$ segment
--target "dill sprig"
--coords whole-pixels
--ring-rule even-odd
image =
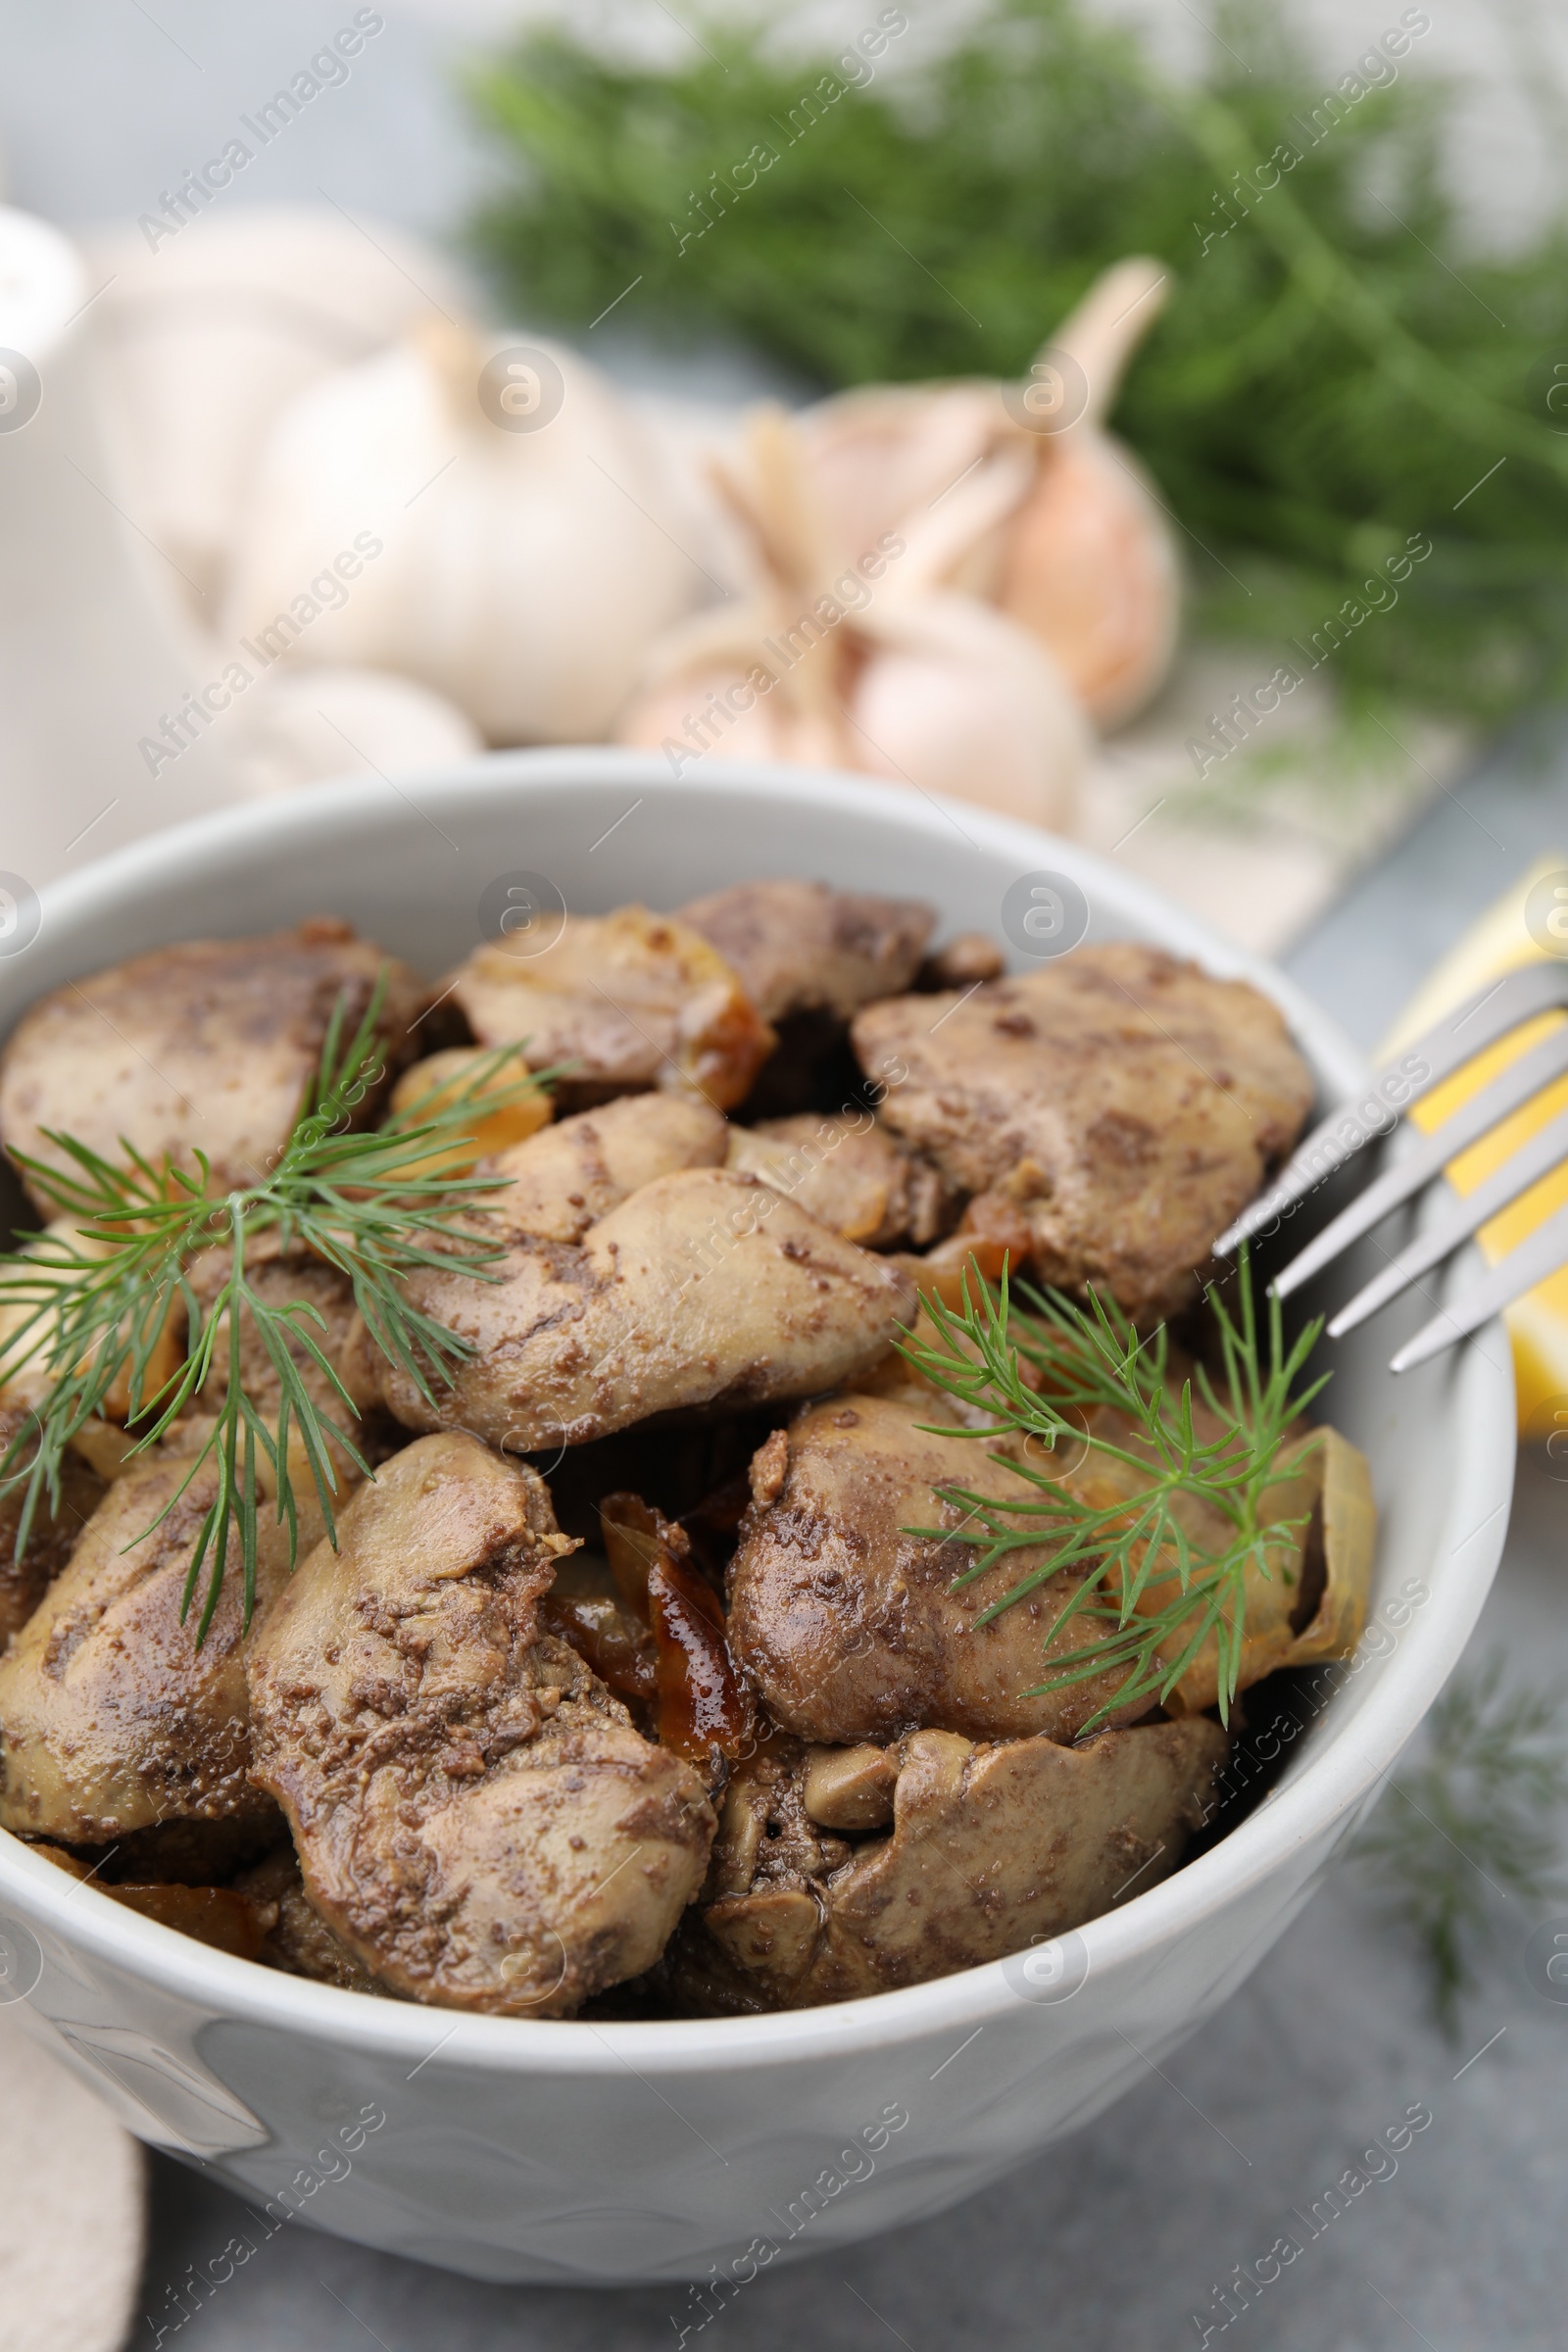
[[[1057,1293],[1019,1286],[1030,1311],[1015,1312],[1005,1272],[998,1291],[964,1280],[962,1310],[921,1298],[942,1344],[908,1341],[901,1350],[921,1376],[989,1419],[939,1433],[975,1438],[1020,1434],[1051,1450],[1067,1444],[1132,1473],[1136,1485],[1106,1503],[1091,1502],[1022,1452],[1007,1462],[1040,1493],[1038,1501],[1004,1502],[955,1484],[938,1490],[941,1499],[965,1512],[960,1529],[910,1531],[976,1546],[975,1562],[953,1583],[960,1591],[1020,1550],[1044,1545],[1048,1556],[980,1614],[984,1626],[1067,1570],[1080,1572],[1046,1640],[1078,1623],[1088,1636],[1030,1695],[1044,1694],[1116,1671],[1124,1680],[1083,1725],[1086,1732],[1128,1707],[1166,1698],[1211,1638],[1216,1643],[1219,1710],[1226,1721],[1241,1668],[1248,1575],[1272,1576],[1274,1558],[1304,1522],[1268,1515],[1263,1504],[1292,1425],[1329,1378],[1297,1385],[1322,1326],[1310,1321],[1287,1350],[1278,1298],[1268,1299],[1266,1358],[1245,1254],[1237,1321],[1212,1285],[1205,1296],[1216,1325],[1221,1376],[1215,1381],[1201,1364],[1175,1388],[1165,1327],[1143,1338],[1119,1308],[1091,1288],[1087,1307]],[[1193,1540],[1181,1505],[1205,1505],[1230,1531],[1217,1550]],[[1096,1421],[1109,1407],[1132,1426],[1124,1439]],[[1193,1407],[1196,1395],[1218,1428],[1201,1437]],[[1025,1364],[1043,1377],[1043,1394],[1025,1379]]]
[[[1568,1752],[1560,1695],[1546,1689],[1503,1689],[1503,1659],[1495,1654],[1445,1691],[1429,1714],[1425,1754],[1416,1769],[1396,1780],[1355,1849],[1357,1861],[1376,1868],[1375,1901],[1387,1920],[1406,1931],[1424,1956],[1432,2013],[1450,2037],[1457,2030],[1462,2002],[1479,1984],[1479,1962],[1500,1924],[1499,1898],[1539,1909],[1568,1893],[1562,1868],[1568,1812]]]
[[[290,1440],[297,1437],[335,1546],[333,1440],[361,1475],[371,1469],[345,1425],[359,1414],[316,1333],[326,1319],[310,1300],[270,1303],[247,1277],[247,1251],[262,1233],[275,1233],[280,1250],[305,1249],[345,1276],[374,1346],[408,1373],[428,1402],[471,1349],[464,1339],[409,1302],[401,1279],[420,1267],[453,1266],[485,1280],[504,1248],[477,1228],[473,1214],[504,1180],[441,1173],[444,1160],[458,1167],[473,1122],[552,1079],[554,1071],[494,1085],[514,1047],[479,1057],[461,1090],[432,1089],[377,1131],[354,1130],[351,1119],[385,1073],[376,1028],[385,987],[380,983],[351,1035],[345,998],[333,1008],[317,1069],[285,1146],[254,1185],[214,1198],[207,1157],[197,1150],[194,1174],[167,1157],[157,1167],[122,1138],[120,1165],[64,1132],[42,1131],[71,1164],[66,1170],[15,1152],[31,1185],[74,1229],[25,1236],[21,1250],[0,1257],[0,1312],[10,1327],[0,1347],[0,1382],[33,1364],[51,1384],[0,1458],[0,1494],[24,1491],[16,1538],[19,1557],[44,1496],[58,1507],[64,1453],[117,1392],[137,1454],[158,1444],[219,1372],[224,1385],[215,1418],[175,1493],[145,1534],[163,1522],[209,1460],[218,1463],[218,1488],[196,1533],[184,1590],[182,1622],[207,1577],[196,1639],[204,1640],[222,1590],[231,1533],[238,1535],[247,1627],[252,1614],[264,1464],[294,1561],[299,1538]],[[280,1389],[272,1423],[245,1388],[241,1329],[247,1322],[260,1340]],[[193,1260],[214,1249],[226,1252],[225,1277],[205,1304],[189,1275]],[[187,1338],[183,1361],[162,1378],[157,1363],[167,1325],[183,1314]],[[295,1348],[321,1375],[346,1415],[323,1411],[309,1394]]]
[[[808,388],[983,374],[1016,378],[1101,270],[1130,252],[1154,255],[1170,271],[1169,302],[1131,366],[1115,418],[1181,525],[1200,621],[1221,637],[1305,650],[1417,532],[1432,557],[1373,590],[1376,614],[1348,631],[1324,670],[1352,717],[1411,705],[1487,719],[1568,683],[1568,241],[1560,172],[1545,218],[1502,253],[1482,248],[1443,161],[1464,84],[1442,79],[1419,33],[1397,67],[1374,48],[1330,66],[1303,37],[1305,11],[1267,0],[1221,0],[1196,11],[1213,37],[1190,74],[1165,69],[1139,33],[1080,0],[982,0],[893,37],[874,66],[767,11],[699,11],[696,40],[652,66],[570,26],[530,30],[467,76],[473,105],[502,164],[472,231],[508,301],[524,316],[588,325],[606,311],[655,336],[719,335],[768,352]],[[1525,71],[1524,93],[1550,105],[1550,78]]]

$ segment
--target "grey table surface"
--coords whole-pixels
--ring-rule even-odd
[[[1365,1867],[1342,1868],[1221,2015],[1092,2127],[944,2218],[760,2280],[714,2324],[729,2352],[806,2341],[831,2352],[944,2352],[952,2345],[1196,2345],[1213,2286],[1260,2253],[1409,2102],[1426,2102],[1435,2120],[1388,2179],[1333,2223],[1234,2328],[1242,2339],[1282,2352],[1465,2352],[1477,2345],[1555,2352],[1564,2340],[1568,2252],[1556,2214],[1568,2012],[1537,1997],[1521,1963],[1533,1918],[1499,1916],[1498,1936],[1455,2046],[1428,2021],[1416,1957],[1377,1921]],[[272,0],[265,12],[137,0],[0,0],[0,143],[13,200],[69,224],[141,212],[240,110],[258,101],[353,12],[339,1]],[[675,2340],[685,2298],[669,2288],[589,2292],[482,2286],[304,2230],[271,2242],[177,2331],[197,2352],[344,2352],[527,2347],[641,2352]],[[1300,943],[1288,965],[1355,1039],[1369,1046],[1458,930],[1545,847],[1568,847],[1568,728],[1542,720],[1497,749]],[[484,174],[450,91],[450,66],[464,36],[448,20],[386,8],[387,34],[267,159],[251,198],[332,198],[437,235],[449,227]],[[1507,1653],[1510,1673],[1537,1684],[1568,1668],[1568,1490],[1525,1458],[1506,1556],[1477,1644]],[[173,2341],[172,2291],[231,2235],[242,2209],[214,2181],[158,2159],[144,2299],[149,2340]]]

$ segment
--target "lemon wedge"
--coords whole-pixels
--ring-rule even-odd
[[[1531,892],[1544,877],[1568,871],[1568,855],[1547,853],[1477,920],[1421,986],[1379,1050],[1379,1061],[1396,1057],[1472,992],[1548,955],[1527,928],[1524,911]],[[1520,1435],[1548,1441],[1559,1429],[1568,1434],[1568,1267],[1547,1278],[1505,1311],[1515,1367]],[[1568,1077],[1551,1086],[1448,1164],[1446,1173],[1461,1196],[1470,1194],[1568,1104]],[[1568,1016],[1555,1010],[1528,1023],[1480,1054],[1411,1108],[1410,1118],[1422,1131],[1430,1131]],[[1568,1200],[1567,1165],[1546,1175],[1479,1231],[1477,1241],[1489,1264],[1507,1253]]]

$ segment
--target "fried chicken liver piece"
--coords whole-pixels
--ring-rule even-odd
[[[122,1158],[122,1138],[157,1166],[166,1155],[194,1172],[196,1150],[206,1153],[215,1194],[256,1183],[275,1158],[293,1127],[340,995],[346,1003],[345,1038],[353,1035],[383,970],[387,980],[378,1026],[385,1068],[394,1072],[408,1056],[410,1027],[430,999],[415,973],[340,921],[321,919],[289,931],[249,938],[186,942],[153,951],[46,995],[24,1015],[0,1058],[0,1145],[75,1175],[80,1171],[41,1130],[67,1131],[113,1162]]]
[[[249,1781],[250,1743],[244,1657],[243,1585],[237,1533],[231,1533],[222,1590],[205,1640],[198,1647],[199,1601],[181,1624],[181,1605],[193,1541],[218,1489],[217,1465],[209,1460],[174,1500],[191,1467],[189,1455],[153,1453],[122,1471],[89,1521],[73,1555],[0,1663],[0,1825],[20,1833],[97,1846],[179,1821],[255,1828],[276,1819],[273,1806]],[[256,1614],[260,1620],[288,1580],[288,1535],[263,1510],[258,1533]],[[315,1543],[322,1524],[313,1488],[296,1492],[303,1548]]]
[[[479,946],[444,984],[482,1046],[524,1048],[530,1069],[566,1065],[556,1083],[557,1100],[568,1110],[651,1087],[698,1094],[721,1110],[742,1100],[776,1041],[735,973],[706,938],[677,919],[631,905],[605,916],[566,915],[559,933],[532,947],[532,933]]]
[[[855,1118],[805,1113],[730,1130],[727,1165],[752,1175],[790,1199],[845,1239],[878,1250],[908,1243],[920,1248],[935,1240],[947,1221],[945,1188],[933,1164],[906,1151],[862,1111]]]
[[[844,1102],[856,1086],[854,1063],[848,1049],[848,1022],[859,1005],[912,986],[934,920],[934,910],[921,903],[837,892],[820,883],[775,880],[740,884],[690,903],[680,913],[732,962],[760,1009],[777,1033],[778,1049],[760,1073],[745,1104],[749,1119],[805,1112],[826,1101]]]
[[[1043,1281],[1078,1292],[1094,1284],[1140,1319],[1154,1320],[1185,1305],[1213,1242],[1293,1145],[1313,1100],[1313,1082],[1275,1005],[1246,983],[1222,980],[1143,943],[1116,942],[1081,949],[1033,972],[974,988],[966,997],[915,996],[868,1005],[852,1025],[856,1054],[868,1072],[901,1058],[909,1076],[887,1094],[880,1116],[906,1142],[926,1153],[970,1200],[963,1229],[1002,1237]]]
[[[446,1268],[417,1271],[404,1285],[412,1303],[466,1339],[473,1352],[427,1401],[402,1368],[378,1357],[366,1373],[395,1416],[413,1430],[461,1427],[516,1452],[587,1443],[667,1410],[699,1406],[734,1409],[821,1392],[876,1362],[912,1309],[912,1289],[900,1270],[842,1239],[773,1191],[724,1169],[693,1168],[647,1183],[587,1230],[579,1244],[520,1242],[493,1266],[494,1282]]]
[[[488,1225],[510,1238],[576,1242],[600,1218],[653,1179],[690,1167],[723,1166],[731,1132],[723,1116],[698,1095],[656,1093],[624,1096],[602,1106],[567,1117],[484,1161],[475,1172],[482,1178],[506,1177],[507,1188],[484,1196]]]
[[[937,1497],[938,1486],[962,1486],[1003,1503],[1034,1501],[1038,1491],[987,1441],[941,1435],[920,1425],[956,1420],[951,1400],[928,1391],[923,1402],[847,1392],[806,1407],[788,1430],[775,1432],[753,1462],[753,1501],[729,1574],[731,1653],[779,1725],[807,1740],[839,1745],[888,1740],[919,1726],[985,1740],[1042,1734],[1067,1740],[1113,1694],[1120,1677],[1104,1675],[1046,1695],[1027,1695],[1051,1671],[1043,1640],[1069,1593],[1050,1583],[983,1627],[977,1621],[988,1606],[1050,1557],[1044,1546],[1023,1549],[956,1592],[952,1582],[973,1564],[973,1549],[909,1531],[957,1528],[965,1513]],[[1085,1639],[1077,1624],[1054,1646],[1065,1652]]]
[[[51,1583],[65,1567],[87,1523],[103,1497],[106,1482],[70,1446],[62,1456],[59,1508],[53,1508],[45,1492],[34,1515],[22,1558],[16,1550],[25,1493],[20,1488],[0,1497],[0,1654],[40,1603]],[[26,1429],[31,1416],[24,1407],[0,1404],[0,1460]],[[19,1459],[18,1468],[25,1465],[25,1452]]]
[[[291,1844],[284,1844],[238,1878],[235,1888],[270,1921],[257,1956],[263,1965],[359,1992],[384,1994],[384,1990],[327,1926],[307,1897],[297,1856]]]
[[[763,2011],[840,2001],[930,1980],[1054,1939],[1169,1875],[1205,1811],[1229,1740],[1217,1723],[1200,1717],[1104,1733],[1071,1749],[1043,1737],[982,1745],[941,1731],[917,1731],[885,1751],[884,1776],[891,1784],[891,1832],[851,1847],[811,1820],[812,1785],[834,1752],[770,1741],[730,1783],[704,1901],[684,1923],[662,1972],[679,2007],[700,2013]]]
[[[753,1500],[730,1570],[730,1652],[778,1724],[807,1740],[842,1747],[927,1727],[983,1740],[1039,1735],[1069,1741],[1114,1698],[1127,1664],[1042,1693],[1066,1654],[1109,1634],[1108,1621],[1081,1614],[1046,1641],[1075,1588],[1063,1570],[983,1626],[979,1615],[1027,1577],[1050,1567],[1051,1545],[1024,1545],[955,1592],[952,1583],[974,1566],[973,1548],[912,1531],[958,1529],[971,1507],[939,1499],[938,1487],[962,1489],[1004,1506],[1040,1502],[1042,1490],[1024,1479],[1007,1456],[1022,1439],[945,1436],[930,1427],[963,1418],[956,1400],[910,1380],[902,1394],[843,1394],[810,1405],[768,1439],[752,1463]],[[1335,1431],[1297,1425],[1281,1447],[1276,1472],[1256,1501],[1259,1524],[1280,1532],[1245,1570],[1245,1610],[1236,1684],[1244,1690],[1277,1669],[1350,1654],[1365,1623],[1377,1522],[1366,1460]],[[1061,1441],[1069,1455],[1059,1466],[1031,1441],[1031,1463],[1088,1507],[1113,1509],[1146,1489],[1155,1461],[1143,1433],[1114,1408],[1097,1405],[1083,1426],[1115,1451]],[[1220,1689],[1217,1645],[1210,1632],[1163,1700],[1167,1713],[1195,1713],[1214,1705]],[[1171,1507],[1195,1554],[1221,1555],[1234,1544],[1235,1528],[1204,1495],[1180,1494]],[[1167,1607],[1177,1590],[1172,1546],[1169,1572],[1150,1577],[1139,1605],[1152,1613]],[[1198,1622],[1195,1611],[1164,1638],[1158,1655],[1178,1662]],[[1199,1444],[1213,1445],[1224,1426],[1199,1397],[1191,1405]],[[1148,1710],[1148,1694],[1104,1720],[1125,1724]]]
[[[923,903],[834,891],[824,884],[793,880],[767,880],[735,885],[687,903],[679,911],[680,920],[706,937],[734,969],[762,1017],[772,1024],[803,1012],[827,1012],[842,1024],[870,1000],[899,994],[911,986],[935,923],[935,909]]]
[[[564,1643],[539,1634],[536,1608],[571,1540],[560,1534],[542,1479],[457,1431],[411,1445],[361,1490],[339,1522],[340,1549],[318,1545],[262,1630],[249,1660],[257,1780],[286,1810],[313,1908],[379,1984],[407,1997],[473,2011],[535,2016],[567,2015],[592,1993],[642,1972],[657,1958],[704,1875],[715,1820],[699,1777],[681,1758],[641,1739],[622,1707]]]

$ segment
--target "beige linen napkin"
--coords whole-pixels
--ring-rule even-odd
[[[1335,705],[1324,681],[1309,676],[1246,735],[1233,714],[1240,691],[1268,682],[1278,663],[1257,649],[1200,644],[1187,648],[1154,705],[1100,747],[1081,793],[1073,836],[1173,898],[1244,947],[1273,956],[1302,934],[1359,869],[1381,853],[1462,769],[1470,748],[1462,731],[1428,720],[1400,723],[1396,734],[1373,721],[1352,765],[1335,726]],[[1222,728],[1234,741],[1234,753],[1219,748]],[[1300,667],[1304,659],[1288,647],[1280,650]]]
[[[143,2257],[145,2227],[145,2171],[142,2150],[87,2089],[24,2033],[7,2010],[0,2008],[0,2352],[118,2352],[131,2327]]]

